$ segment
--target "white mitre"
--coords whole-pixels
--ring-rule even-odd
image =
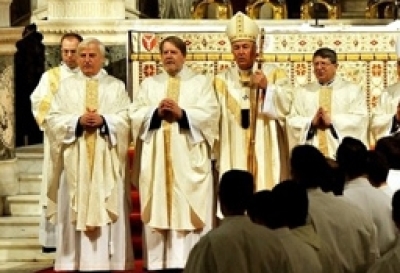
[[[226,33],[231,43],[240,40],[247,40],[256,41],[260,30],[256,22],[241,12],[237,12],[229,21],[226,29]]]

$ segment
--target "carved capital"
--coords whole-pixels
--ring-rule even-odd
[[[16,42],[22,38],[22,36],[23,28],[0,28],[0,55],[12,55],[16,52],[16,48],[15,46]]]

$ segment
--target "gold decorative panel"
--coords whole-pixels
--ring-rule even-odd
[[[395,49],[395,43],[398,34],[394,31],[389,31],[382,28],[370,27],[334,27],[328,31],[324,29],[318,30],[310,28],[302,31],[277,31],[268,34],[268,26],[265,26],[266,33],[263,59],[267,62],[273,63],[287,72],[293,85],[298,86],[314,80],[312,65],[312,55],[315,50],[321,47],[329,47],[337,51],[339,63],[338,74],[344,78],[360,84],[364,87],[370,107],[374,106],[377,98],[385,87],[397,81],[397,69]],[[132,73],[139,73],[140,80],[162,70],[158,51],[159,42],[167,36],[176,35],[182,38],[187,43],[188,53],[186,59],[188,65],[200,73],[209,74],[215,74],[227,67],[234,65],[229,42],[222,29],[216,30],[215,26],[203,26],[203,30],[189,32],[180,30],[176,27],[170,31],[166,30],[156,33],[132,32],[131,37],[132,44],[131,61],[135,63],[139,63],[138,70]],[[205,31],[208,27],[210,31]]]

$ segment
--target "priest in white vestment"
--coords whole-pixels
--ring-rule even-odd
[[[220,176],[226,171],[234,168],[250,171],[255,177],[256,191],[270,189],[281,180],[288,177],[288,154],[286,136],[284,129],[283,119],[279,120],[275,119],[278,115],[270,116],[263,112],[263,105],[270,103],[268,96],[269,90],[278,89],[290,99],[291,91],[289,81],[284,72],[273,65],[269,64],[262,65],[262,69],[258,69],[256,61],[257,51],[256,41],[260,31],[256,23],[240,11],[229,21],[226,31],[231,43],[232,51],[236,66],[228,69],[217,75],[215,79],[215,88],[221,108],[220,139],[215,151],[217,162],[217,166]],[[281,110],[287,114],[291,99],[282,100]]]
[[[130,269],[133,264],[128,213],[128,199],[130,195],[125,189],[125,164],[129,141],[129,124],[127,112],[130,100],[123,83],[119,80],[109,75],[102,69],[105,59],[105,47],[99,40],[92,38],[82,41],[78,46],[78,61],[81,72],[62,81],[53,102],[52,107],[44,123],[49,139],[53,169],[48,192],[48,217],[57,224],[58,239],[54,270],[104,271]],[[67,183],[67,191],[57,196],[60,177]]]
[[[341,79],[336,73],[338,65],[336,52],[328,48],[320,48],[313,54],[313,62],[314,72],[317,82],[307,84],[297,89],[293,94],[293,98],[290,113],[287,117],[286,121],[289,146],[290,150],[297,145],[302,144],[310,144],[318,148],[326,157],[335,158],[336,150],[341,141],[345,136],[349,136],[360,139],[365,145],[369,145],[368,133],[369,117],[367,105],[367,101],[365,93],[359,85]]]
[[[400,130],[400,83],[399,81],[390,85],[383,90],[378,99],[377,104],[372,110],[372,115],[370,129],[375,142],[376,141],[385,136],[386,136],[398,133]],[[396,44],[396,54],[398,58],[397,63],[397,71],[400,76],[400,36],[398,36]]]
[[[184,268],[188,254],[195,243],[212,228],[213,185],[211,163],[211,150],[218,136],[219,108],[212,85],[212,79],[200,74],[196,74],[185,65],[186,45],[183,40],[175,36],[164,38],[160,45],[161,58],[165,72],[143,81],[130,109],[129,114],[131,121],[136,153],[133,182],[139,187],[142,220],[144,224],[144,266],[149,270],[178,269]]]
[[[47,170],[52,168],[52,162],[50,156],[50,146],[49,146],[47,133],[44,129],[43,122],[49,111],[54,97],[59,87],[60,81],[72,75],[76,74],[79,70],[77,60],[77,46],[82,41],[82,37],[78,34],[74,33],[65,33],[61,39],[61,55],[62,61],[61,65],[48,70],[42,76],[38,85],[30,96],[32,107],[32,111],[35,118],[40,129],[44,131],[43,146],[43,161],[41,189],[41,195],[40,204],[42,208],[42,213],[40,221],[39,234],[39,240],[42,246],[44,252],[50,252],[56,245],[56,227],[46,219],[47,199],[48,179]]]
[[[400,128],[400,81],[383,90],[378,100],[377,104],[373,110],[371,122],[371,131],[375,140],[379,140],[380,138],[394,134],[399,132]]]
[[[284,247],[273,231],[261,225],[252,222],[245,212],[248,205],[252,197],[254,189],[254,181],[252,176],[249,172],[241,170],[230,170],[223,174],[219,186],[218,194],[221,204],[221,208],[224,218],[219,226],[204,236],[193,249],[190,254],[184,273],[279,273],[298,273],[297,267],[290,263],[288,255]],[[308,272],[314,272],[310,266]]]

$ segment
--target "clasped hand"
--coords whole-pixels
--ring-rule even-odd
[[[103,125],[103,120],[102,116],[98,114],[96,109],[87,109],[85,113],[79,118],[79,123],[84,129],[84,130],[92,132]]]
[[[251,77],[251,84],[252,88],[258,88],[263,89],[265,90],[267,88],[268,84],[268,80],[267,78],[261,70],[258,70],[254,72]]]
[[[179,106],[174,100],[168,98],[164,98],[159,104],[158,109],[158,114],[161,119],[165,120],[170,123],[171,123],[180,119],[181,119],[182,115],[182,110]]]
[[[321,107],[319,107],[312,121],[312,126],[319,129],[326,129],[330,127],[332,123],[331,120],[331,118],[328,112]]]

